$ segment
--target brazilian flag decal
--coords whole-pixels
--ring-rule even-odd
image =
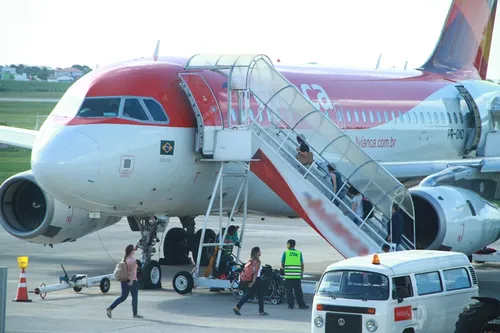
[[[160,155],[173,155],[174,153],[174,147],[175,143],[174,141],[166,140],[161,140],[161,144]]]

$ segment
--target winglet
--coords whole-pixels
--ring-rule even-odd
[[[491,44],[497,4],[497,0],[454,0],[452,3],[440,37],[434,51],[430,57],[420,70],[445,74],[458,71],[465,77],[484,80],[486,78]]]
[[[157,61],[158,57],[159,51],[160,40],[158,40],[153,56],[154,61]]]

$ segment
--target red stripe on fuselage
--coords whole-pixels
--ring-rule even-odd
[[[338,124],[336,110],[333,104],[338,103],[345,110],[354,111],[376,112],[391,111],[406,113],[434,93],[451,83],[436,74],[417,71],[394,72],[349,70],[310,66],[306,67],[279,66],[278,70],[314,103],[318,103],[322,112],[327,113],[332,121]],[[74,118],[66,124],[71,125],[94,124],[106,124],[180,127],[193,128],[197,126],[194,114],[184,92],[179,86],[178,72],[183,72],[183,60],[175,59],[176,61],[167,62],[133,61],[95,73],[90,80],[86,96],[91,97],[118,96],[138,96],[155,98],[165,109],[170,120],[169,125],[148,124],[143,122],[116,118],[104,118],[98,119]],[[218,74],[203,72],[218,100],[223,114],[224,121],[227,125],[227,89],[222,87],[226,79]],[[379,121],[377,116],[364,122],[359,113],[359,120],[345,123],[347,129],[365,129],[375,127],[386,122],[384,118]],[[259,103],[253,100],[250,106],[256,117]],[[233,108],[237,109],[236,99],[233,99]],[[342,115],[345,122],[346,114],[344,110]]]

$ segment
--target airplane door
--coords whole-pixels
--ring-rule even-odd
[[[185,92],[188,98],[196,118],[197,124],[197,130],[195,142],[195,151],[201,153],[206,156],[213,156],[215,141],[215,132],[223,129],[223,119],[219,104],[213,92],[206,79],[199,73],[178,73],[181,80],[180,86]]]

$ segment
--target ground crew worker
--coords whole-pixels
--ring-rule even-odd
[[[292,310],[294,307],[294,295],[300,309],[308,309],[309,307],[304,303],[301,282],[304,268],[303,257],[301,252],[295,249],[296,240],[290,239],[287,243],[287,250],[283,254],[281,262],[281,265],[284,270],[284,279],[285,277],[288,306]]]

